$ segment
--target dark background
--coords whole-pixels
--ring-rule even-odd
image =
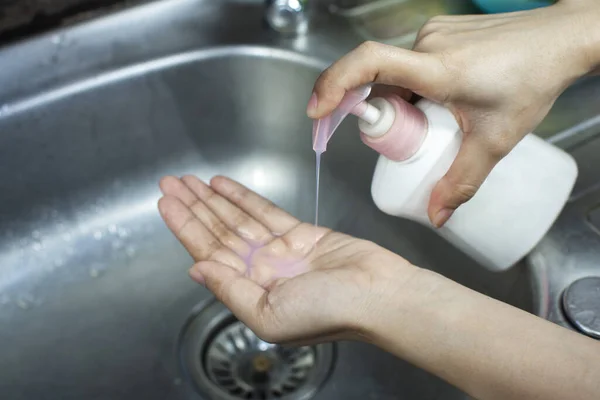
[[[41,33],[54,28],[74,23],[95,16],[99,13],[104,13],[113,11],[151,0],[0,0],[0,46],[17,41],[25,37]]]

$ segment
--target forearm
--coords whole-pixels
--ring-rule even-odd
[[[503,399],[545,399],[589,399],[597,397],[600,392],[600,343],[473,291],[429,271],[425,271],[412,281],[410,290],[405,287],[399,297],[389,302],[386,312],[379,321],[373,321],[371,336],[375,344],[396,355],[438,376],[480,400]]]

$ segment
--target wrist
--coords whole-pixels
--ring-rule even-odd
[[[380,345],[379,340],[381,331],[385,330],[386,323],[391,318],[395,319],[399,316],[410,311],[411,307],[411,300],[416,303],[423,283],[422,275],[427,271],[415,266],[396,254],[377,246],[367,257],[365,261],[360,263],[361,269],[365,272],[360,283],[362,295],[359,307],[351,307],[351,312],[348,316],[353,339],[373,344]]]
[[[413,359],[411,352],[419,345],[419,341],[425,339],[430,332],[426,332],[439,324],[439,313],[443,307],[440,302],[444,297],[456,295],[452,291],[454,282],[434,272],[414,266],[399,268],[397,263],[387,267],[387,273],[380,277],[380,289],[375,291],[371,296],[370,306],[360,326],[360,339],[377,346],[404,359],[418,364],[418,360]]]

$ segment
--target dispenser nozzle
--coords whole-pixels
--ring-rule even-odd
[[[381,115],[381,111],[376,107],[367,101],[363,101],[357,105],[352,109],[351,114],[352,114],[365,121],[370,124],[374,124],[380,119]]]
[[[351,113],[358,115],[368,121],[374,119],[376,114],[378,119],[379,110],[375,109],[375,112],[365,101],[371,92],[372,84],[367,84],[346,93],[344,97],[338,106],[332,113],[325,117],[314,121],[313,124],[313,148],[318,154],[326,151],[327,144],[334,132],[346,116]],[[358,106],[358,110],[354,109]]]

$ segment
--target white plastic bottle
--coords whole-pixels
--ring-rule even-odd
[[[488,269],[499,271],[508,269],[530,252],[546,233],[566,203],[577,177],[577,165],[568,153],[532,134],[528,134],[493,170],[472,199],[458,208],[446,224],[435,231]],[[454,117],[447,109],[424,98],[414,106],[395,96],[374,99],[366,103],[355,96],[356,105],[350,112],[360,117],[359,126],[363,141],[381,154],[375,170],[372,185],[372,197],[378,208],[388,214],[417,221],[431,227],[427,212],[430,195],[434,186],[446,173],[456,156],[462,140],[462,134]]]

